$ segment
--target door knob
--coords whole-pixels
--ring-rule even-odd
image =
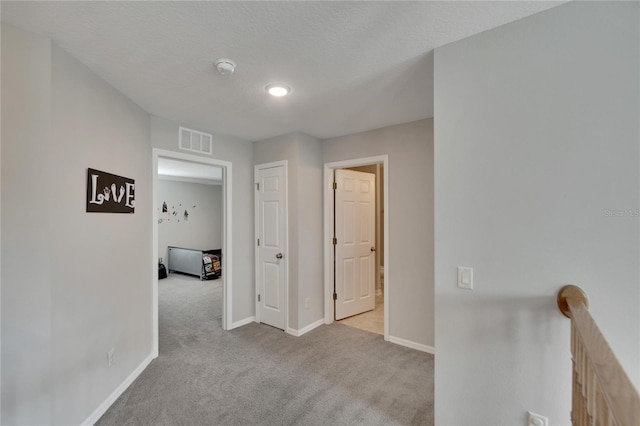
[[[282,259],[283,258],[283,254],[281,253],[277,253],[275,257],[278,259]]]
[[[371,247],[370,250],[371,252],[375,252],[376,251],[375,247]]]

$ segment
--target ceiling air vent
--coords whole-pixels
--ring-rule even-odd
[[[179,148],[183,150],[211,155],[212,153],[212,135],[183,127],[179,127]]]

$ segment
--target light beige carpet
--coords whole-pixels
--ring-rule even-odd
[[[433,356],[383,341],[382,336],[341,325],[322,326],[300,337],[294,337],[272,327],[253,323],[228,332],[222,331],[220,326],[221,300],[221,283],[214,281],[205,282],[175,276],[159,284],[160,354],[99,421],[98,425],[427,425],[433,425]]]

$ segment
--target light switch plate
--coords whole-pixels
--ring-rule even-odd
[[[460,288],[469,289],[473,289],[473,269],[469,267],[460,267],[460,265],[457,269],[457,286]]]

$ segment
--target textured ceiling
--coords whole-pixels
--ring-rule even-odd
[[[561,2],[520,1],[512,2],[400,2],[205,2],[170,1],[166,2],[15,2],[1,1],[2,20],[49,37],[150,113],[193,127],[253,140],[299,131],[322,139],[420,119],[433,116],[433,49],[437,47],[555,6]],[[270,82],[287,82],[294,90],[286,98],[271,98],[263,88]],[[222,77],[214,70],[213,61],[226,56],[237,63],[236,73]]]

